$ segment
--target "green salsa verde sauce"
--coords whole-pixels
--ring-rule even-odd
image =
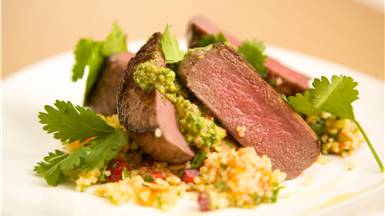
[[[186,99],[186,94],[179,83],[177,81],[175,72],[168,68],[158,66],[151,61],[147,61],[139,65],[133,75],[134,80],[139,87],[146,92],[150,92],[156,89],[157,90],[164,95],[173,103],[176,108],[178,118],[179,128],[188,143],[195,146],[200,149],[208,150],[214,144],[216,144],[223,140],[226,136],[226,130],[217,125],[212,119],[203,116],[202,112],[197,105]]]

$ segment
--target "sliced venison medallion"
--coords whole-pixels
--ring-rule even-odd
[[[303,92],[309,88],[309,83],[310,78],[305,75],[294,70],[289,68],[273,58],[268,56],[266,60],[265,66],[267,70],[267,79],[271,83],[275,90],[288,96],[292,96],[299,92]],[[241,43],[237,38],[226,32],[224,32],[216,25],[204,17],[200,16],[197,16],[190,19],[187,31],[187,40],[189,48],[193,48],[198,46],[198,41],[203,37],[208,35],[217,34],[223,32],[226,37],[232,46],[238,47]]]
[[[179,130],[174,105],[160,93],[156,90],[150,93],[148,93],[140,89],[133,80],[133,74],[139,64],[143,63],[150,60],[154,61],[159,66],[165,66],[166,64],[160,47],[161,33],[154,33],[150,39],[146,42],[136,54],[134,58],[129,61],[125,75],[118,94],[118,102],[117,109],[120,121],[124,126],[134,137],[145,153],[151,155],[154,159],[174,163],[179,163],[191,160],[195,153],[190,149]]]
[[[85,105],[89,107],[96,112],[105,115],[112,115],[117,113],[116,109],[117,101],[116,97],[120,84],[123,79],[126,68],[129,61],[133,56],[133,54],[126,52],[122,53],[118,53],[111,56],[107,59],[103,68],[95,85],[89,95],[85,101]]]
[[[236,140],[243,146],[253,146],[259,155],[267,155],[272,161],[273,167],[286,172],[289,178],[294,178],[300,174],[316,160],[320,153],[317,137],[312,130],[300,116],[292,110],[276,91],[254,71],[251,65],[247,63],[245,59],[232,49],[224,45],[216,44],[211,48],[199,48],[191,51],[182,62],[178,72],[187,87],[213,114]]]

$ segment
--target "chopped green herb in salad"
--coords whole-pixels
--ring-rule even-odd
[[[192,161],[191,166],[193,169],[197,169],[198,168],[202,165],[204,161],[207,157],[207,153],[202,151],[201,151],[197,153],[196,154]]]

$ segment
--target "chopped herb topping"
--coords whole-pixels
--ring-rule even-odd
[[[199,108],[183,96],[184,94],[178,86],[180,86],[175,78],[175,72],[167,68],[159,67],[152,62],[148,61],[139,65],[134,73],[134,79],[140,88],[146,91],[151,91],[156,89],[168,98],[175,106],[177,111],[179,123],[179,127],[187,142],[194,145],[199,148],[209,148],[212,144],[219,143],[226,135],[226,131],[217,125],[214,121],[203,116]]]

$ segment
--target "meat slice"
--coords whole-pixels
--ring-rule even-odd
[[[126,52],[124,53],[118,53],[113,55],[108,58],[102,70],[96,83],[91,92],[85,101],[85,105],[89,107],[96,112],[105,115],[111,115],[117,113],[116,108],[117,101],[116,97],[121,81],[123,80],[124,72],[130,59],[133,57],[133,54]]]
[[[296,93],[306,91],[309,87],[308,83],[310,78],[305,75],[295,71],[282,64],[274,58],[268,56],[265,65],[267,69],[267,81],[273,85],[278,92],[283,93],[287,96],[295,95]],[[221,29],[213,23],[207,19],[200,16],[196,16],[191,19],[188,26],[187,35],[187,39],[189,47],[192,48],[196,47],[198,45],[198,41],[204,36],[218,33],[223,32],[226,37],[232,45],[236,47],[240,45],[241,43],[237,38],[226,32],[221,31]]]
[[[284,94],[287,96],[292,96],[297,93],[301,93],[309,88],[309,80],[310,78],[291,69],[282,64],[278,61],[270,57],[266,58],[265,66],[268,71],[266,80],[279,92]]]
[[[175,163],[179,163],[191,160],[195,153],[190,149],[183,137],[178,128],[175,109],[172,103],[156,90],[150,93],[142,91],[136,84],[133,79],[133,74],[139,64],[143,63],[150,60],[154,61],[159,66],[165,66],[166,64],[160,47],[161,33],[154,33],[150,39],[146,43],[129,62],[127,68],[123,81],[118,94],[118,102],[117,109],[120,121],[124,126],[134,137],[145,153],[151,155],[154,159],[164,161]]]
[[[227,46],[217,44],[210,48],[192,50],[182,62],[178,72],[187,87],[213,114],[236,140],[243,146],[254,146],[259,155],[267,155],[272,161],[273,167],[286,172],[289,178],[294,178],[300,174],[316,160],[320,153],[317,137],[312,130],[298,114],[294,112],[273,88],[259,76],[243,57]]]

